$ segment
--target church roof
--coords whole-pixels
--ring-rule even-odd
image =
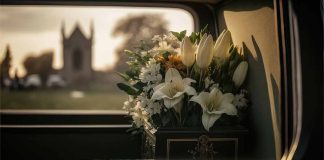
[[[87,39],[87,38],[84,34],[80,28],[80,27],[79,23],[77,23],[74,29],[69,38],[71,39],[73,37],[80,37],[80,36],[85,39]]]

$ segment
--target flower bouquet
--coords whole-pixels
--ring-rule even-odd
[[[128,100],[124,102],[123,108],[128,111],[133,120],[132,122],[133,126],[129,131],[133,134],[137,134],[149,130],[150,136],[154,138],[153,147],[156,143],[156,149],[161,148],[165,150],[165,144],[169,148],[169,140],[167,145],[165,139],[170,139],[170,135],[155,134],[159,130],[168,129],[175,133],[181,129],[197,129],[204,132],[192,134],[196,139],[206,139],[203,134],[208,134],[212,136],[219,136],[224,137],[223,132],[234,133],[233,136],[239,137],[238,132],[231,130],[227,131],[223,130],[221,134],[215,133],[217,126],[234,126],[241,123],[245,114],[248,105],[247,92],[242,86],[246,76],[248,68],[248,64],[238,47],[233,45],[230,31],[224,30],[219,36],[215,42],[210,34],[207,34],[207,26],[199,32],[192,32],[190,36],[186,36],[186,31],[179,32],[171,32],[167,35],[157,35],[152,38],[152,46],[142,42],[141,44],[132,51],[126,49],[125,53],[129,56],[129,70],[124,73],[118,73],[127,82],[116,84],[120,89],[126,92],[129,96]],[[169,158],[169,152],[170,151],[160,151],[163,158]],[[189,131],[180,130],[178,138],[184,137]],[[214,151],[211,149],[210,154],[200,153],[200,155],[213,155]],[[186,151],[176,151],[176,155]],[[192,151],[196,157],[198,151]],[[158,135],[163,138],[159,141]],[[227,149],[224,153],[228,152],[231,149]],[[204,148],[205,152],[210,148]],[[210,146],[207,142],[205,146]],[[236,143],[233,148],[237,148]],[[179,146],[176,150],[183,147]],[[164,157],[166,152],[168,156]]]
[[[137,128],[141,128],[145,123],[149,122],[154,128],[165,127],[173,128],[176,127],[203,127],[208,132],[218,120],[220,125],[225,124],[240,123],[240,116],[244,114],[247,106],[247,91],[241,87],[247,74],[248,64],[245,60],[241,52],[233,45],[230,31],[224,30],[220,35],[215,42],[210,34],[206,33],[206,27],[199,32],[193,32],[190,36],[186,36],[186,31],[178,32],[171,32],[167,35],[157,35],[152,38],[153,47],[142,43],[133,51],[127,50],[125,51],[129,58],[128,64],[130,70],[119,74],[128,83],[117,83],[118,87],[129,95],[129,99],[124,104],[123,108],[126,109],[133,120],[133,131]]]

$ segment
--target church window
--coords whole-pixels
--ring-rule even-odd
[[[72,59],[73,69],[77,71],[82,69],[82,63],[83,57],[82,52],[78,49],[76,49],[73,53]]]

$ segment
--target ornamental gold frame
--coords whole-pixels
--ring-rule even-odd
[[[167,145],[166,147],[167,151],[166,155],[166,159],[169,159],[170,149],[170,143],[173,142],[198,142],[198,138],[187,138],[183,139],[183,138],[178,139],[170,138],[172,139],[167,139]],[[215,142],[234,141],[235,145],[235,154],[234,159],[237,160],[238,160],[238,145],[239,141],[238,138],[209,138],[209,142]]]

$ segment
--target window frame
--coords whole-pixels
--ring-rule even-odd
[[[129,128],[131,117],[127,116],[127,112],[120,110],[119,111],[113,110],[38,110],[30,109],[32,110],[8,109],[0,109],[0,128],[67,128],[91,128],[91,126],[95,128]],[[111,2],[79,0],[64,1],[42,0],[43,1],[23,0],[2,0],[0,5],[31,6],[42,6],[46,5],[61,6],[97,6],[144,7],[174,8],[182,9],[191,14],[194,20],[194,31],[198,31],[199,29],[204,27],[205,24],[211,20],[215,21],[215,14],[210,3],[194,2],[184,2],[164,1],[166,2],[132,1]],[[212,28],[211,32],[215,37],[216,31],[215,24],[211,24],[208,28]]]
[[[300,46],[299,32],[305,32],[307,31],[298,29],[298,13],[304,13],[293,8],[299,3],[293,0],[286,1],[282,0],[273,0],[274,4],[274,9],[276,20],[277,37],[279,46],[281,69],[281,75],[282,79],[281,88],[282,93],[280,102],[282,107],[281,114],[282,123],[281,127],[282,153],[282,159],[287,159],[287,157],[293,157],[295,151],[289,152],[292,147],[297,147],[299,144],[298,140],[302,131],[303,115],[302,111],[303,107],[301,99],[305,99],[302,92],[303,85],[301,79],[308,79],[302,75],[302,69],[300,57],[301,53]],[[92,2],[85,0],[74,0],[57,2],[50,0],[1,0],[0,5],[68,5],[91,6],[129,6],[152,7],[172,7],[184,9],[193,15],[195,22],[195,31],[199,30],[206,22],[210,22],[212,17],[213,24],[210,25],[212,35],[218,35],[216,25],[216,14],[213,9],[221,0],[204,0],[200,2],[195,0],[182,2],[169,0],[159,0],[154,3],[147,0],[138,1],[124,0],[117,2],[105,2],[97,0]],[[56,110],[57,113],[44,111],[44,113],[36,113],[17,111],[8,111],[0,110],[0,115],[1,121],[0,128],[7,127],[27,127],[30,125],[42,124],[44,128],[50,126],[48,122],[54,124],[59,122],[48,120],[42,121],[42,118],[55,118],[59,119],[63,118],[62,125],[71,125],[65,127],[81,126],[90,127],[85,125],[93,117],[91,125],[118,122],[118,124],[122,124],[120,118],[124,118],[127,113],[106,113],[99,111],[101,113],[89,113],[83,112],[67,114]],[[36,119],[20,126],[13,125],[20,125],[25,116],[30,116]],[[117,117],[102,122],[100,116],[108,117],[113,115]],[[65,119],[62,117],[70,115],[76,119]],[[80,122],[77,119],[82,119]],[[296,82],[293,81],[297,78]],[[321,93],[319,91],[315,93]]]

